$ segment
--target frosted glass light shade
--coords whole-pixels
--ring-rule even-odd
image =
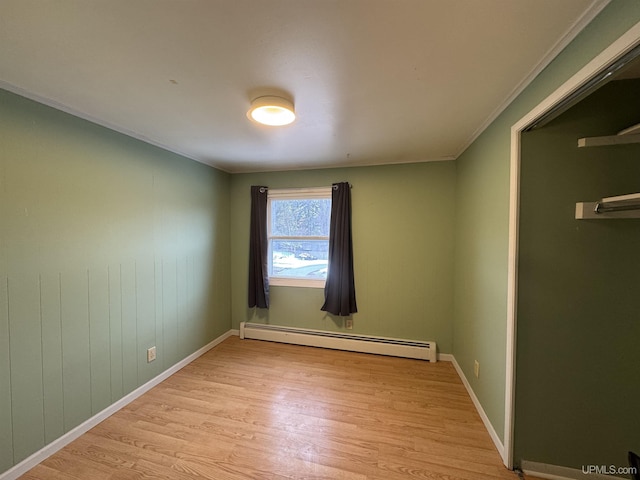
[[[261,96],[252,101],[251,107],[247,114],[250,119],[262,124],[272,126],[281,126],[291,124],[295,119],[294,107],[292,102],[284,98],[276,96]]]

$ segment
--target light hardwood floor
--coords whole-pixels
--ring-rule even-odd
[[[451,362],[436,363],[264,342],[231,337],[24,475],[21,479],[79,479],[83,480],[130,479],[324,479],[385,480],[413,479],[472,480],[518,479],[516,473],[506,470]]]

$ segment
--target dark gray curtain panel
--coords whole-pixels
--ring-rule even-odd
[[[353,249],[351,221],[352,214],[351,209],[351,195],[350,184],[346,182],[332,184],[332,200],[329,243],[329,252],[328,259],[329,265],[327,278],[325,286],[325,301],[321,309],[335,315],[348,316],[357,311],[353,262]]]
[[[248,307],[269,308],[268,251],[267,226],[267,204],[268,188],[263,186],[251,186],[251,193],[250,247],[249,260]]]

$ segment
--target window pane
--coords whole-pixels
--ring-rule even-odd
[[[331,199],[296,199],[290,200],[271,200],[271,235],[276,236],[329,236],[329,231],[331,207]]]
[[[315,279],[326,279],[328,260],[328,241],[324,240],[272,240],[270,245],[271,251],[271,256],[270,275],[280,277],[297,277]]]

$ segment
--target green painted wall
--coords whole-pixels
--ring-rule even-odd
[[[497,433],[502,437],[504,426],[504,408],[506,364],[506,293],[507,271],[509,175],[508,146],[505,156],[502,132],[497,129],[485,134],[468,149],[458,164],[457,191],[458,210],[456,221],[455,279],[453,335],[454,339],[453,353]],[[475,378],[473,367],[475,359],[480,363],[480,376]]]
[[[635,0],[614,0],[580,34],[509,106],[456,161],[457,167],[454,294],[453,352],[499,437],[503,439],[505,406],[505,366],[506,356],[508,221],[510,146],[510,130],[513,125],[586,64],[640,20],[640,3]],[[477,359],[480,363],[480,376],[477,380],[473,374],[473,362]],[[528,380],[518,372],[519,382]]]
[[[577,148],[576,138],[613,134],[640,121],[637,99],[640,95],[640,80],[627,80],[610,83],[544,128],[522,134],[522,157],[517,358],[518,362],[516,444],[516,458],[582,469],[583,465],[627,465],[627,450],[640,451],[638,412],[640,385],[636,380],[640,357],[640,295],[640,219],[610,220],[574,220],[574,210],[576,201],[594,201],[601,198],[640,191],[640,145],[587,148]]]
[[[232,245],[233,327],[238,328],[241,321],[269,322],[274,324],[335,331],[343,329],[343,320],[320,311],[324,298],[323,289],[282,287],[271,287],[271,305],[268,311],[247,309],[248,241],[250,205],[249,190],[251,185],[266,185],[273,188],[327,186],[339,181],[348,181],[353,185],[352,195],[355,279],[359,312],[354,315],[353,333],[436,341],[441,352],[451,352],[453,222],[455,214],[455,166],[453,161],[389,166],[233,175],[231,182],[232,219],[231,224]]]
[[[12,94],[0,90],[0,472],[6,470],[229,329],[230,310],[229,213],[229,175]],[[157,345],[157,361],[146,363],[146,348]]]

